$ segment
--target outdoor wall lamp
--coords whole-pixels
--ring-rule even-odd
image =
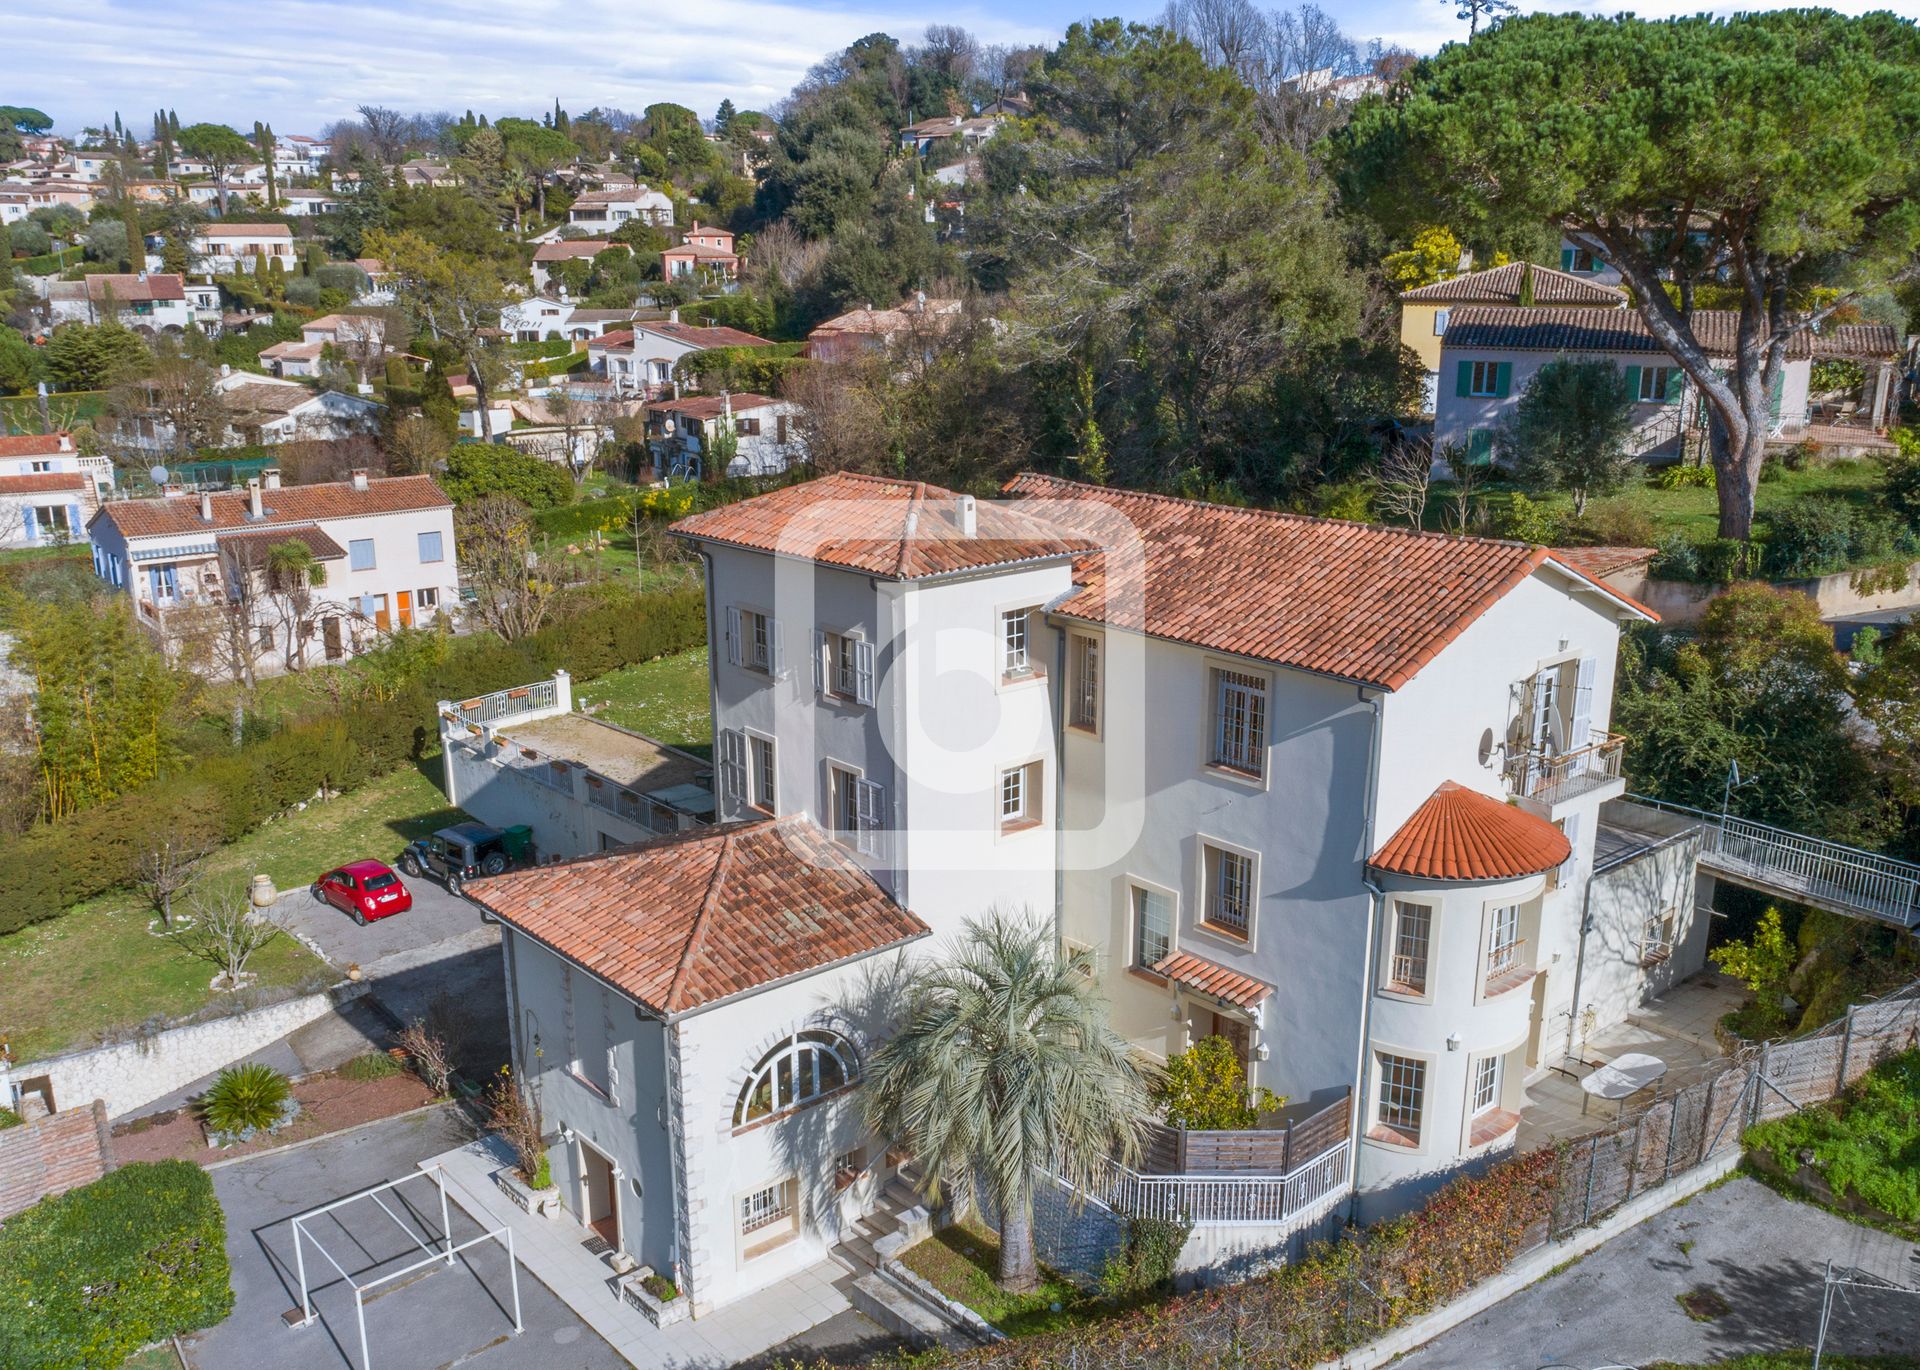
[[[570,1125],[562,1124],[559,1133],[559,1138],[562,1144],[571,1145],[576,1139],[574,1131]]]
[[[1461,1044],[1461,1039],[1458,1033],[1456,1032],[1450,1034],[1446,1039],[1446,1047],[1449,1052],[1457,1052]]]
[[[1269,1061],[1271,1053],[1269,1046],[1263,1042],[1254,1049],[1254,1055],[1257,1060],[1264,1062]]]

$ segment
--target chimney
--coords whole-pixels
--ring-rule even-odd
[[[262,501],[260,481],[256,478],[250,478],[247,483],[249,503],[249,518],[258,521],[264,517],[264,510]]]
[[[960,495],[959,500],[959,523],[962,536],[970,538],[977,536],[977,509],[975,497],[971,495]]]
[[[264,488],[269,491],[281,489],[281,473],[279,468],[270,466],[264,469],[263,474]]]
[[[354,491],[363,492],[369,490],[369,471],[365,468],[357,468],[350,471],[350,481],[351,487]]]
[[[211,524],[213,521],[213,512],[211,492],[202,491],[199,497],[201,522]]]

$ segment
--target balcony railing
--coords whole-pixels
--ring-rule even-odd
[[[1554,805],[1621,779],[1625,737],[1596,731],[1588,744],[1571,751],[1552,753],[1543,748],[1530,749],[1509,757],[1506,769],[1507,784],[1518,795]]]
[[[1489,949],[1487,960],[1487,970],[1483,985],[1483,995],[1489,997],[1505,992],[1529,981],[1534,973],[1534,966],[1525,954],[1526,939],[1517,939]]]
[[[1348,1147],[1344,1138],[1285,1175],[1198,1175],[1164,1176],[1143,1174],[1111,1161],[1105,1179],[1091,1196],[1124,1217],[1188,1222],[1198,1226],[1271,1226],[1309,1218],[1317,1205],[1348,1192]]]
[[[554,709],[556,702],[555,681],[548,679],[461,702],[455,708],[466,723],[485,724],[530,713]]]

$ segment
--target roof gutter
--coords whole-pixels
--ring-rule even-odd
[[[1358,1221],[1358,1161],[1362,1139],[1360,1123],[1364,1117],[1372,1056],[1370,1047],[1371,1019],[1377,973],[1379,930],[1384,918],[1386,895],[1364,863],[1374,851],[1375,814],[1382,749],[1382,691],[1369,695],[1363,687],[1358,698],[1369,705],[1371,721],[1364,816],[1361,881],[1368,894],[1368,905],[1353,1093],[1350,1101],[1348,1182],[1350,1192],[1349,1221]]]

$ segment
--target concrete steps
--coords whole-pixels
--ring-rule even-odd
[[[876,1270],[900,1251],[922,1239],[931,1233],[931,1219],[918,1193],[917,1172],[905,1166],[884,1185],[874,1209],[851,1224],[830,1254],[841,1264],[858,1276]]]

